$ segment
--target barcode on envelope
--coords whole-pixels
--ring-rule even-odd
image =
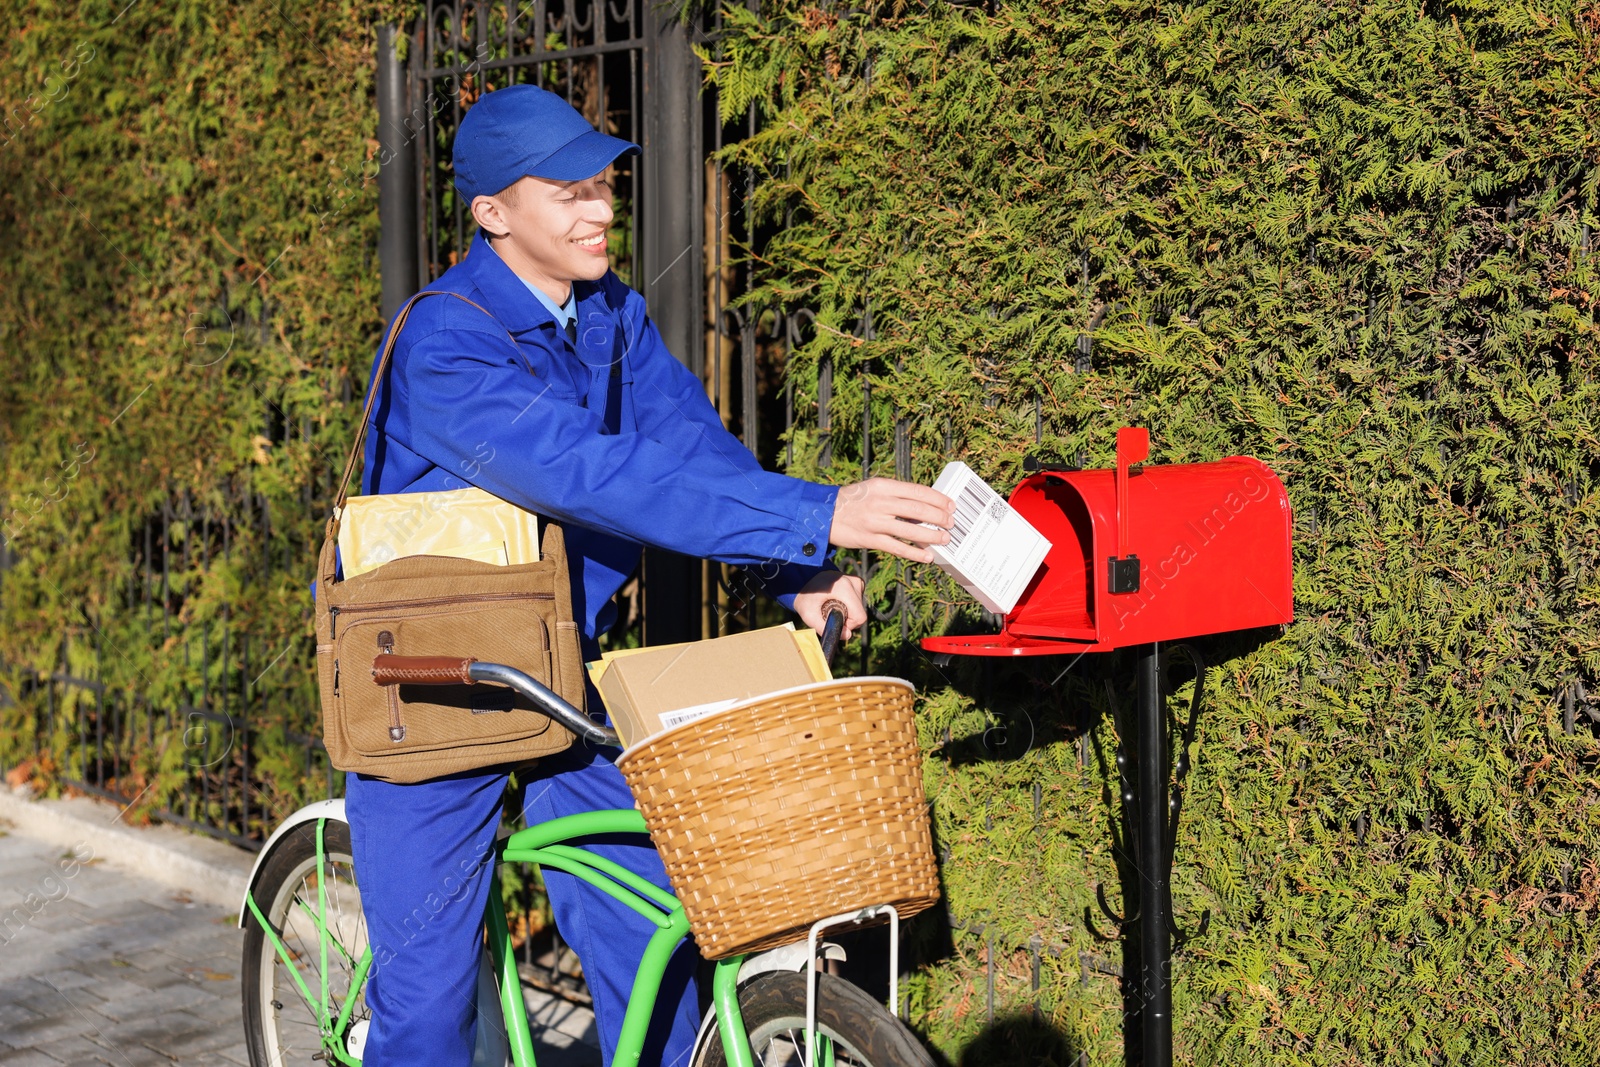
[[[969,480],[958,495],[955,504],[955,511],[948,549],[953,552],[958,550],[966,537],[982,515],[994,494],[983,481],[974,477]]]

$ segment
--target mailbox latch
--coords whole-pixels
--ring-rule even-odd
[[[1122,594],[1137,593],[1140,588],[1140,561],[1137,555],[1131,553],[1124,557],[1108,557],[1108,592],[1112,594]]]

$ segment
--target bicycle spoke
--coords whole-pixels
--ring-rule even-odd
[[[304,874],[286,906],[280,938],[290,959],[278,958],[273,979],[273,995],[278,1007],[275,1018],[284,1047],[303,1047],[310,1053],[322,1051],[324,1031],[333,1025],[337,1015],[322,1019],[319,1005],[311,1003],[284,969],[292,967],[310,987],[318,982],[316,971],[321,938],[326,937],[337,947],[337,969],[330,968],[329,994],[332,1005],[342,1008],[354,981],[358,953],[364,950],[366,929],[363,915],[357,908],[346,909],[342,884],[355,891],[354,879],[340,878],[338,872],[343,863],[324,861],[329,878],[330,907],[323,922],[319,922],[312,900],[318,891],[314,873]],[[370,1011],[360,993],[350,1015],[349,1025],[370,1017]],[[307,1043],[286,1040],[284,1028],[307,1031]]]
[[[326,933],[340,954],[339,964],[347,978],[352,977],[366,943],[365,915],[355,908],[353,917],[346,913],[338,875],[339,864],[330,862],[328,866],[332,879],[329,895],[336,913],[328,916]],[[317,920],[316,909],[308,898],[315,890],[309,875],[302,882],[302,892],[296,894],[293,903],[312,923],[314,928],[322,927]],[[348,929],[351,933],[348,946],[343,935]],[[353,892],[355,888],[353,880],[349,882]]]
[[[803,1027],[786,1029],[769,1037],[765,1045],[753,1048],[757,1063],[762,1067],[803,1067],[807,1062]],[[837,1067],[859,1064],[857,1058],[845,1051],[842,1056],[838,1045],[828,1034],[818,1031],[816,1035],[817,1047],[811,1062],[815,1067]]]

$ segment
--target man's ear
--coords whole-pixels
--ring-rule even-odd
[[[510,228],[507,224],[503,213],[505,208],[494,196],[480,195],[473,198],[469,208],[471,215],[487,237],[496,238],[505,236]]]

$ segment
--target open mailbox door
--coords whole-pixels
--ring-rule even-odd
[[[1051,542],[1052,549],[996,635],[924,638],[923,647],[933,652],[970,655],[1036,655],[1100,651],[1292,622],[1291,545],[1292,516],[1283,484],[1263,462],[1244,456],[1197,464],[1139,466],[1148,453],[1148,431],[1124,428],[1119,432],[1116,470],[1044,471],[1025,478],[1010,497],[1010,504]]]

